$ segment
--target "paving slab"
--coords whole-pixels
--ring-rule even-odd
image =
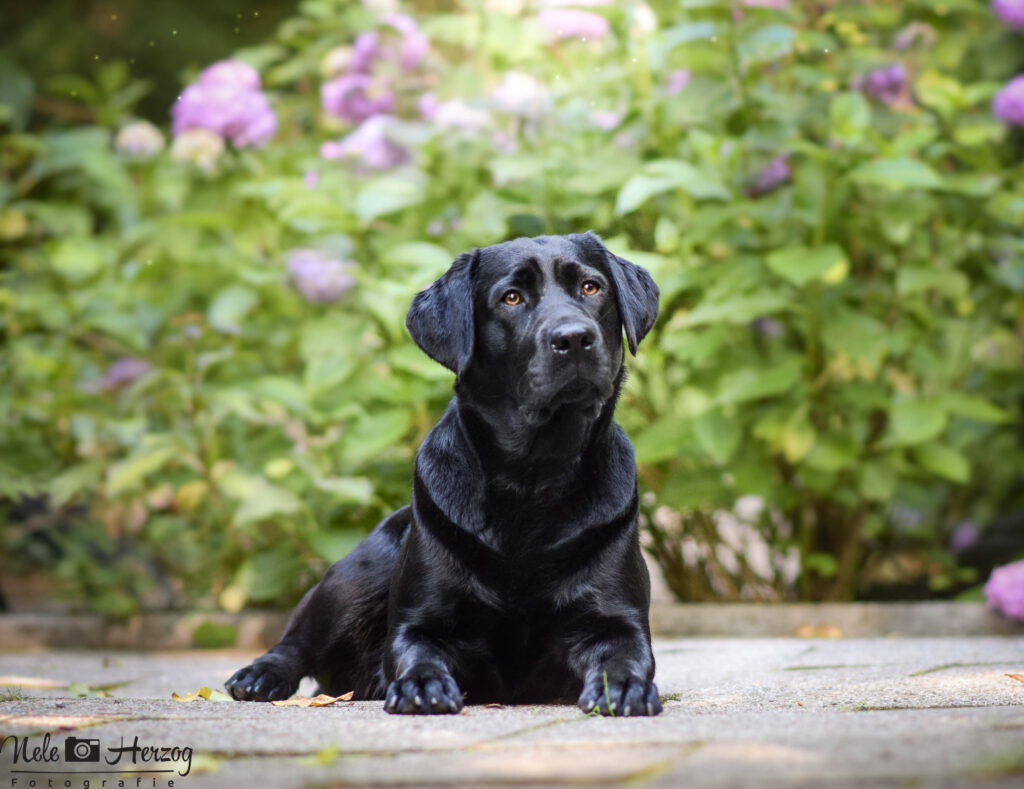
[[[345,703],[323,708],[285,708],[253,703],[171,700],[171,694],[216,687],[256,653],[233,651],[118,652],[74,651],[0,653],[0,700],[0,787],[86,789],[157,788],[292,787],[610,786],[693,787],[1024,787],[1024,684],[1009,674],[1024,674],[1024,637],[956,638],[704,638],[655,640],[659,684],[666,710],[658,718],[605,719],[582,715],[572,706],[469,706],[458,716],[410,717],[386,715],[378,703]],[[64,751],[69,737],[96,743],[101,762],[67,762]],[[116,749],[135,744],[157,746],[178,761],[161,762],[152,754],[121,752]],[[48,734],[56,753],[53,762],[25,761]],[[105,687],[107,697],[73,697]],[[20,745],[29,748],[15,764],[12,752]],[[313,683],[305,683],[299,692],[312,694]],[[90,742],[78,745],[90,757]]]

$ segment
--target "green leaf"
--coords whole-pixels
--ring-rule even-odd
[[[746,368],[725,374],[720,381],[718,394],[715,399],[716,404],[737,403],[785,393],[794,387],[801,377],[804,363],[802,357],[791,357],[780,363],[766,368]]]
[[[948,412],[956,416],[984,423],[1003,423],[1009,421],[1011,417],[1008,413],[985,398],[980,396],[961,392],[948,392],[940,395],[937,399]]]
[[[781,447],[783,454],[790,463],[798,463],[809,453],[814,446],[818,434],[809,420],[806,406],[796,410],[783,426],[780,438]]]
[[[766,289],[757,293],[740,295],[719,302],[701,303],[695,309],[676,318],[673,324],[682,328],[716,323],[745,324],[758,317],[771,315],[786,309],[790,303],[790,298],[782,292]]]
[[[804,570],[815,573],[823,577],[831,577],[835,575],[838,570],[838,562],[836,558],[830,554],[820,553],[811,553],[802,557],[802,565]]]
[[[353,529],[333,530],[327,531],[319,530],[310,534],[307,539],[314,551],[324,560],[332,563],[344,557],[353,550],[363,540],[366,535]]]
[[[77,239],[73,241],[62,241],[53,245],[49,257],[52,268],[65,279],[74,283],[80,283],[92,277],[104,269],[109,264],[109,250],[99,243],[84,239]]]
[[[739,42],[738,49],[741,62],[745,67],[755,64],[778,59],[792,53],[795,34],[793,29],[785,25],[769,25],[759,28]]]
[[[247,599],[258,601],[268,601],[277,598],[287,591],[302,568],[301,562],[296,555],[289,550],[281,548],[252,554],[243,561],[236,572],[232,584],[244,592]]]
[[[951,447],[935,442],[931,442],[913,448],[912,453],[915,460],[922,468],[944,478],[957,483],[967,483],[970,478],[970,465],[967,459],[959,452]]]
[[[214,328],[225,333],[236,334],[240,333],[243,320],[248,314],[259,302],[259,298],[255,292],[242,285],[234,284],[226,287],[219,291],[213,299],[207,313],[207,319]]]
[[[967,295],[970,283],[966,275],[957,270],[928,267],[902,267],[899,271],[897,277],[897,290],[901,295],[906,296],[933,290],[953,299],[960,299]]]
[[[831,283],[845,278],[849,264],[844,251],[837,244],[829,244],[818,248],[791,247],[774,252],[767,257],[766,264],[770,270],[799,287],[819,278]]]
[[[693,424],[673,416],[665,416],[654,421],[634,436],[634,449],[637,463],[653,463],[679,456],[683,446],[691,442],[693,435]]]
[[[871,124],[871,107],[864,95],[860,91],[835,94],[830,103],[829,110],[831,137],[851,145],[859,143],[863,138],[865,133]]]
[[[351,460],[365,460],[391,446],[404,436],[411,424],[411,414],[405,409],[375,410],[374,412],[360,419],[352,429],[344,435],[343,446],[346,457]]]
[[[884,461],[865,461],[858,470],[858,488],[861,494],[868,500],[884,503],[888,503],[891,499],[894,492],[899,475],[897,471]]]
[[[948,420],[948,414],[941,404],[935,401],[918,399],[906,399],[895,402],[891,407],[888,443],[894,446],[907,446],[925,443],[941,434],[945,428]]]
[[[901,157],[876,159],[859,166],[849,174],[852,181],[879,186],[895,191],[911,189],[940,189],[943,185],[942,178],[929,166],[915,159]]]
[[[263,481],[262,484],[257,484],[248,496],[244,498],[234,515],[234,525],[242,526],[263,521],[275,516],[293,514],[301,510],[303,506],[302,502],[289,490]]]
[[[629,179],[620,190],[616,199],[615,211],[619,216],[634,211],[653,196],[672,190],[676,186],[670,178],[638,174]]]
[[[332,502],[348,504],[367,504],[372,497],[374,489],[373,483],[365,477],[320,477],[313,480],[314,488],[332,494]]]
[[[359,193],[355,202],[355,211],[359,219],[366,222],[421,203],[425,196],[425,187],[422,180],[395,176],[384,176],[369,182]]]
[[[716,175],[701,170],[688,162],[672,159],[650,161],[644,168],[643,172],[633,176],[624,184],[617,197],[615,212],[620,215],[632,212],[638,208],[650,198],[674,189],[681,189],[696,199],[716,199],[727,200],[732,196]]]
[[[729,460],[736,449],[742,436],[737,420],[728,418],[718,409],[707,411],[696,419],[693,426],[696,438],[702,449],[720,465],[724,464]]]
[[[148,475],[160,469],[181,451],[175,446],[164,445],[150,448],[144,448],[125,459],[111,465],[107,472],[106,495],[113,498],[140,487]]]

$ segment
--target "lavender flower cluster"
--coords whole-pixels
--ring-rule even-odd
[[[997,118],[1010,125],[1024,127],[1024,73],[1010,80],[1004,88],[998,92],[993,101],[992,109],[993,113]],[[994,13],[1013,30],[1024,31],[1024,0],[993,0],[992,6]]]
[[[1024,559],[993,570],[985,586],[985,594],[990,607],[1013,619],[1024,621]]]
[[[204,70],[197,81],[185,89],[171,109],[173,134],[178,138],[200,131],[213,134],[238,148],[263,146],[272,138],[277,130],[277,118],[261,88],[260,76],[252,66],[235,60],[225,60],[213,64]],[[191,145],[187,142],[177,146],[179,151],[189,149]],[[203,150],[211,146],[208,142]]]

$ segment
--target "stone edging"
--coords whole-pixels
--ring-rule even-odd
[[[917,602],[912,603],[790,604],[719,603],[682,604],[678,603],[654,603],[651,610],[652,632],[661,637],[804,637],[953,636],[1024,635],[1024,623],[1012,623],[979,603]],[[148,613],[117,621],[91,614],[16,613],[0,615],[0,650],[66,649],[137,649],[166,650],[210,647],[261,650],[275,643],[287,620],[287,612],[272,611],[231,614],[226,612]]]

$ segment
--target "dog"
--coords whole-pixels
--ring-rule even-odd
[[[303,677],[315,676],[323,691],[335,696],[352,690],[354,699],[384,699],[386,712],[405,714],[457,713],[468,703],[546,703],[576,700],[583,712],[626,716],[657,715],[662,707],[655,684],[649,620],[650,582],[639,544],[637,478],[632,446],[612,416],[625,374],[625,343],[632,355],[657,318],[659,290],[646,270],[609,252],[596,234],[518,238],[460,255],[445,274],[414,298],[405,323],[413,339],[430,357],[455,373],[454,397],[417,452],[411,503],[385,519],[348,555],[333,565],[297,605],[278,644],[230,678],[225,687],[236,700],[268,701],[290,697]]]

